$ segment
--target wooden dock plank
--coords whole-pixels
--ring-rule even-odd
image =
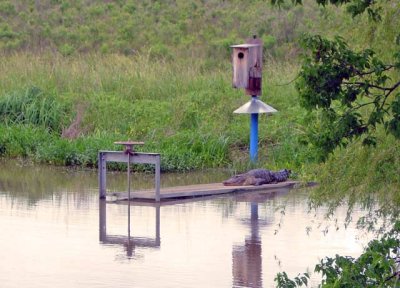
[[[282,187],[268,190],[248,191],[239,191],[235,193],[209,195],[200,197],[172,198],[163,199],[159,202],[153,200],[155,199],[148,200],[144,199],[134,199],[130,200],[130,206],[139,206],[160,207],[169,206],[178,204],[191,203],[197,201],[203,201],[217,198],[218,197],[222,197],[225,195],[232,195],[236,201],[241,202],[247,202],[262,203],[269,199],[278,195],[282,195],[288,193],[291,189],[291,187]],[[124,200],[109,200],[105,203],[111,203],[123,205],[128,205],[128,199]]]
[[[258,186],[225,186],[221,183],[200,184],[194,185],[171,187],[161,187],[161,200],[198,197],[218,195],[238,192],[271,190],[271,191],[282,188],[290,188],[300,183],[297,181],[287,181],[273,184],[266,184]],[[146,189],[148,190],[131,191],[130,195],[132,200],[154,200],[155,194],[155,189]],[[114,192],[107,195],[113,196],[115,201],[119,201],[128,200],[128,192]]]

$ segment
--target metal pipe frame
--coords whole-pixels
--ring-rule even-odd
[[[132,155],[127,154],[123,151],[99,151],[98,158],[98,170],[99,192],[99,199],[105,199],[107,190],[106,185],[107,162],[113,162],[128,163],[145,164],[155,164],[155,201],[159,202],[161,197],[160,192],[160,169],[161,161],[159,153],[148,153],[136,152]]]

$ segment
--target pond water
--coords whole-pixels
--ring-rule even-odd
[[[308,213],[307,190],[278,190],[271,193],[259,192],[250,194],[228,195],[210,199],[197,198],[193,201],[158,206],[146,205],[130,205],[130,220],[126,203],[107,203],[98,199],[97,172],[37,166],[17,162],[3,161],[0,165],[0,243],[1,247],[0,270],[0,287],[188,287],[274,287],[274,276],[280,271],[285,271],[292,277],[301,272],[312,271],[315,264],[323,257],[338,254],[356,256],[360,254],[363,246],[368,240],[353,227],[343,228],[346,209],[341,207],[334,221],[323,220],[324,210]],[[162,174],[162,186],[215,182],[226,179],[228,173],[223,170],[198,173],[178,174]],[[108,176],[110,190],[124,189],[126,182],[125,173],[113,173]],[[133,175],[133,183],[136,188],[147,188],[152,185],[152,174]],[[355,216],[363,211],[355,211]]]

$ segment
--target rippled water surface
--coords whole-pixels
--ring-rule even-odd
[[[57,168],[41,167],[13,162],[0,162],[0,243],[1,247],[0,268],[0,287],[201,287],[273,287],[276,272],[285,271],[291,276],[312,269],[321,257],[338,253],[355,256],[359,254],[367,240],[358,236],[358,231],[352,228],[342,228],[346,209],[339,210],[337,224],[323,220],[324,209],[315,213],[308,213],[307,190],[278,190],[271,193],[263,192],[219,197],[158,206],[150,205],[130,205],[130,221],[126,203],[106,203],[98,199],[97,175],[95,171],[74,171]],[[229,175],[225,172],[211,172],[162,175],[162,185],[167,186],[221,181]],[[122,173],[108,174],[110,190],[123,189],[126,185],[126,176]],[[133,175],[133,185],[137,188],[151,188],[152,175]],[[329,233],[323,233],[327,226]],[[336,231],[336,224],[341,228]]]

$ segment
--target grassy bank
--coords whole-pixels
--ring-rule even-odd
[[[299,67],[297,58],[299,54],[298,37],[302,32],[319,33],[331,36],[340,34],[358,48],[372,47],[385,59],[390,58],[397,46],[394,38],[399,28],[398,3],[392,2],[383,5],[383,22],[370,23],[366,14],[353,19],[339,7],[319,7],[312,1],[305,1],[303,6],[284,5],[279,9],[271,7],[268,2],[206,1],[127,1],[123,3],[89,2],[42,1],[28,4],[6,1],[0,7],[0,51],[0,127],[0,154],[4,157],[28,157],[35,161],[60,165],[96,166],[98,149],[121,149],[113,145],[113,141],[130,139],[146,141],[143,151],[161,152],[163,171],[181,171],[214,167],[228,167],[238,171],[248,169],[249,117],[231,113],[250,99],[244,93],[231,87],[230,45],[240,43],[254,32],[264,41],[266,59],[264,72],[262,100],[280,111],[272,116],[261,115],[259,131],[260,142],[259,165],[273,169],[289,168],[301,174],[304,179],[312,179],[344,191],[354,186],[367,188],[361,177],[373,174],[374,183],[381,181],[373,170],[366,171],[362,161],[376,161],[363,156],[366,150],[357,143],[346,148],[337,149],[326,165],[316,163],[316,150],[304,141],[309,119],[304,110],[300,108],[293,82]],[[379,153],[389,153],[396,142],[382,134],[379,139]],[[398,171],[398,162],[388,162],[379,177],[387,177],[384,182],[390,181],[391,171]],[[79,125],[73,127],[74,137],[64,138],[60,136],[80,117]],[[357,164],[355,169],[342,169],[343,163]]]
[[[97,151],[101,149],[119,149],[113,145],[114,141],[128,139],[146,141],[142,150],[162,153],[162,169],[168,171],[178,171],[211,167],[248,167],[249,119],[248,115],[233,115],[233,111],[250,99],[244,93],[231,87],[230,61],[223,67],[209,67],[206,61],[172,61],[151,59],[145,55],[134,57],[115,55],[89,55],[66,58],[56,54],[36,55],[19,53],[0,60],[0,69],[8,72],[0,75],[0,101],[1,133],[0,152],[3,156],[16,157],[29,157],[36,161],[65,165],[96,166]],[[288,84],[295,76],[297,68],[290,63],[266,63],[264,88],[262,100],[280,111],[271,117],[260,115],[260,158],[262,163],[273,168],[286,167],[297,169],[313,157],[306,148],[297,142],[302,133],[302,112],[298,106],[293,83]],[[77,114],[81,114],[82,120],[76,128],[78,138],[66,139],[60,136],[77,118]]]

